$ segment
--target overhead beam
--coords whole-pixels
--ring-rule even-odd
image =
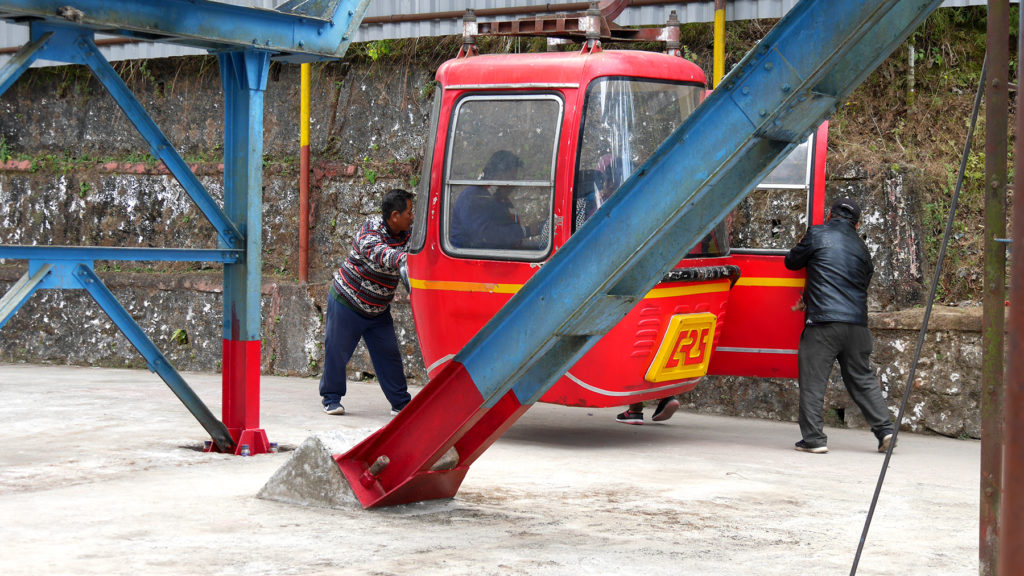
[[[303,14],[239,6],[208,0],[75,0],[72,8],[67,0],[0,0],[0,18],[17,22],[28,21],[45,21],[53,23],[72,23],[99,33],[126,36],[151,41],[174,43],[220,51],[227,50],[260,49],[272,52],[285,60],[308,61],[342,57],[359,25],[370,0],[337,0],[317,2]]]

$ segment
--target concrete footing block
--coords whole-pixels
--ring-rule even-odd
[[[371,430],[346,430],[310,436],[296,449],[290,458],[267,482],[257,494],[258,498],[277,501],[295,505],[341,509],[362,509],[361,505],[332,456],[345,452],[370,434]]]

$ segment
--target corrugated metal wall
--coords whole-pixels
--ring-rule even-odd
[[[365,16],[370,17],[455,11],[462,12],[468,7],[479,9],[519,7],[560,3],[541,0],[372,0]],[[711,22],[714,17],[714,1],[706,1],[628,8],[615,21],[622,26],[659,25],[664,24],[671,10],[675,10],[681,22]],[[363,25],[354,40],[360,42],[383,39],[423,37],[461,34],[461,21],[456,19],[385,24]],[[201,54],[206,51],[167,44],[131,43],[122,45],[103,46],[101,50],[109,61]],[[744,20],[764,18],[779,18],[794,6],[798,0],[727,0],[726,20]],[[28,39],[28,26],[0,22],[0,49],[22,46]],[[226,3],[268,9],[272,9],[285,0],[220,0]],[[988,0],[946,0],[942,6],[986,5]],[[10,54],[0,54],[0,66],[10,59]],[[52,63],[40,62],[35,65],[48,65]],[[97,36],[97,40],[109,37]]]

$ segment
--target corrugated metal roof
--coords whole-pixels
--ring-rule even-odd
[[[477,9],[507,8],[559,4],[542,0],[372,0],[365,14],[367,18],[406,14],[420,14],[455,11],[461,13],[469,7]],[[675,10],[680,22],[709,22],[714,20],[714,0],[628,8],[615,20],[621,26],[661,25],[665,23],[671,11]],[[386,39],[424,37],[461,34],[461,19],[445,19],[369,25],[362,26],[353,41],[359,42]],[[189,48],[177,45],[134,42],[127,44],[101,47],[101,51],[109,61],[203,54],[205,50]],[[743,20],[780,17],[790,10],[799,0],[729,0],[726,5],[726,20]],[[0,22],[0,48],[20,47],[28,41],[28,26]],[[285,0],[219,0],[230,4],[272,9]],[[958,7],[987,4],[987,0],[946,0],[942,5]],[[11,56],[4,53],[0,58],[0,65],[5,64]],[[38,62],[34,65],[53,65],[48,62]],[[97,40],[110,37],[97,36]]]

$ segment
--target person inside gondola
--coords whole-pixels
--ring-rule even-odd
[[[579,172],[575,192],[575,209],[574,230],[582,226],[618,188],[622,181],[622,169],[614,159],[612,154],[605,154],[599,159],[595,170],[583,170]]]
[[[516,179],[523,164],[520,158],[509,150],[499,150],[491,155],[483,170],[480,184],[467,187],[457,198],[452,214],[450,240],[455,248],[518,249],[524,245],[524,240],[539,233],[539,227],[523,225],[510,198],[514,188],[510,183]]]

